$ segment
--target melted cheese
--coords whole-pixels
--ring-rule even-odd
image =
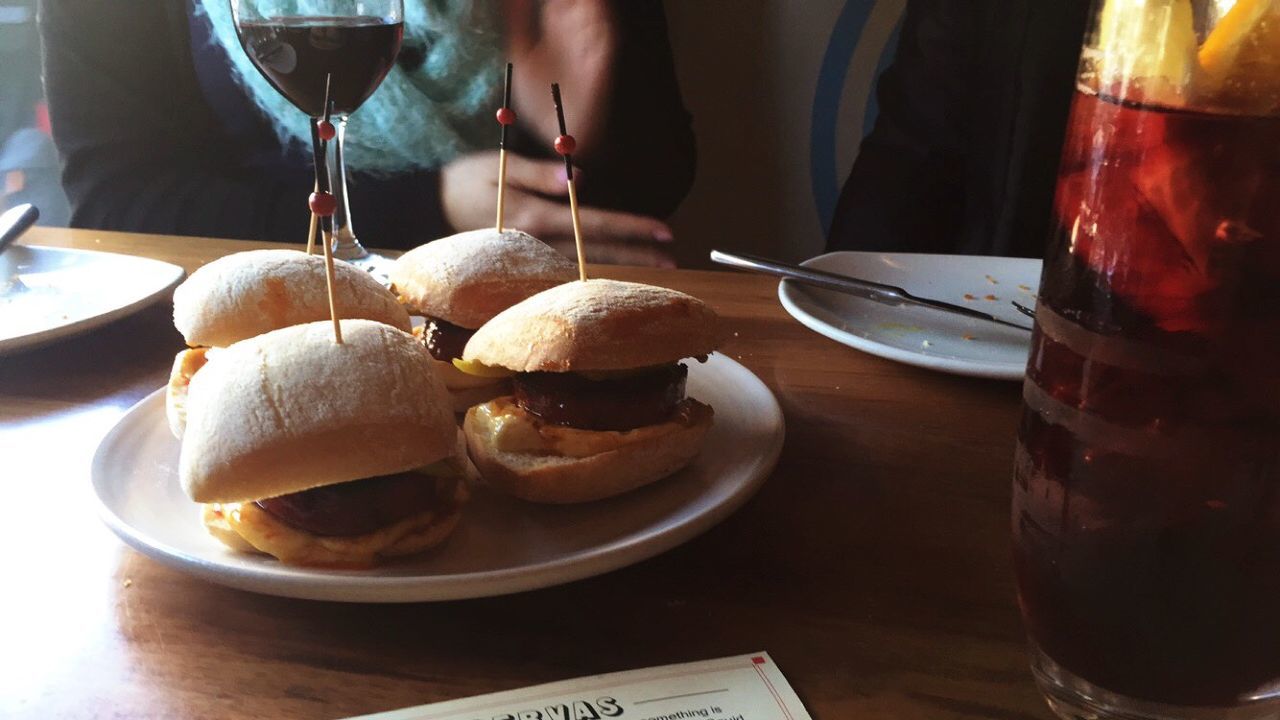
[[[181,351],[175,357],[166,394],[166,414],[173,434],[180,439],[184,435],[186,420],[186,403],[189,385],[192,378],[207,362],[213,352],[211,348],[197,347]]]
[[[698,416],[710,410],[706,406],[689,399],[683,401],[671,419],[665,422],[625,431],[601,431],[580,429],[548,423],[516,405],[512,397],[508,396],[475,407],[473,416],[477,429],[488,436],[493,447],[502,452],[581,458],[615,450],[625,446],[675,433],[696,423]]]
[[[431,526],[449,520],[448,516],[431,510],[408,517],[390,526],[357,536],[317,536],[284,523],[252,502],[240,503],[210,504],[207,513],[221,519],[237,535],[258,551],[274,556],[286,564],[337,567],[370,567],[381,557],[398,554],[396,545],[411,536],[431,531]],[[452,486],[453,508],[462,505],[470,495],[466,485],[457,475],[436,478],[436,483],[447,483]],[[447,493],[451,488],[440,487],[441,494]]]

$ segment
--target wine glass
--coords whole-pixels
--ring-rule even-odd
[[[335,256],[362,267],[385,280],[389,259],[366,251],[355,236],[347,195],[344,150],[347,120],[379,86],[395,62],[403,36],[403,0],[230,0],[235,26],[244,51],[269,83],[311,119],[323,116],[326,79],[331,77],[330,97],[333,102],[336,142],[328,156],[332,192],[337,202],[333,219]]]

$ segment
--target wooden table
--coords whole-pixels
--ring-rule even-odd
[[[7,496],[0,534],[5,569],[0,617],[0,718],[338,718],[602,672],[769,650],[818,720],[902,718],[1049,718],[1028,671],[1011,570],[1008,511],[1018,385],[958,378],[897,365],[836,344],[803,328],[780,309],[773,280],[740,274],[599,267],[600,274],[669,285],[704,298],[726,317],[733,333],[725,349],[770,385],[785,410],[788,434],[779,466],[757,497],[721,525],[683,546],[639,565],[561,587],[490,599],[399,606],[334,604],[275,598],[222,588],[170,570],[125,547],[95,518],[86,470],[99,439],[132,404],[165,382],[172,356],[181,345],[166,303],[81,337],[0,361],[0,484]],[[249,243],[36,228],[25,242],[147,255],[192,268]]]

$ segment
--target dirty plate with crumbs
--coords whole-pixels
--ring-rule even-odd
[[[120,254],[16,244],[0,255],[0,355],[28,349],[85,332],[169,298],[172,290],[185,276],[182,267],[151,259]]]
[[[805,326],[833,340],[868,353],[918,367],[967,376],[1013,380],[1022,379],[1030,346],[1031,333],[924,307],[891,305],[783,280],[779,287],[779,298],[785,309]],[[915,295],[969,307],[1030,328],[1031,320],[1016,310],[1011,300],[1033,308],[1042,266],[1041,260],[1019,258],[864,252],[833,252],[804,261],[803,266],[900,287]]]

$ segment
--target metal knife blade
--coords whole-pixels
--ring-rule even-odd
[[[1001,319],[990,314],[962,306],[927,298],[918,297],[899,287],[777,261],[757,256],[712,250],[710,256],[712,262],[745,270],[767,274],[860,297],[891,306],[914,305],[927,307],[975,319],[982,320],[1029,332],[1031,328]]]

